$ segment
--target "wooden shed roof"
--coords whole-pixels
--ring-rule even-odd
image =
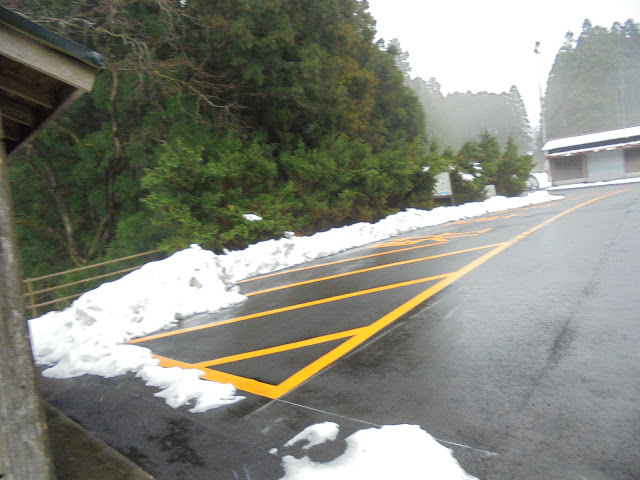
[[[35,23],[12,11],[0,6],[0,111],[2,115],[2,140],[9,155],[51,120],[67,105],[84,93],[92,89],[96,74],[107,66],[104,57]]]

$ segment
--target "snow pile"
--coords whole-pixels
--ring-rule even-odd
[[[252,245],[241,251],[228,252],[218,259],[231,281],[236,282],[255,275],[267,273],[313,260],[419,229],[506,210],[542,203],[563,198],[559,196],[554,196],[544,191],[538,191],[522,197],[509,198],[501,196],[497,196],[483,202],[476,202],[450,207],[438,207],[432,210],[409,209],[387,217],[373,224],[363,222],[322,232],[306,237],[288,237],[277,240],[270,240]]]
[[[376,480],[394,478],[412,479],[413,478],[447,480],[472,480],[476,479],[463,470],[453,456],[451,450],[438,443],[433,437],[416,425],[389,425],[378,428],[372,428],[358,431],[346,438],[347,448],[343,455],[328,463],[315,463],[306,456],[299,459],[289,455],[282,458],[285,475],[281,480],[312,480],[316,479],[349,480],[357,478]],[[338,432],[329,428],[326,432],[332,434],[325,439],[316,438],[319,431],[315,429],[312,436],[306,429],[287,444],[300,436],[312,437],[321,443],[328,440],[334,440]]]
[[[150,263],[118,280],[104,285],[83,295],[63,312],[52,312],[29,322],[34,355],[38,364],[49,366],[42,374],[49,377],[66,378],[87,374],[110,377],[136,371],[148,384],[166,389],[158,393],[173,407],[196,401],[195,410],[200,411],[207,405],[216,405],[214,398],[219,393],[219,405],[235,400],[233,387],[227,386],[219,390],[210,383],[198,378],[203,374],[199,370],[172,372],[164,368],[151,375],[151,367],[160,368],[148,349],[138,346],[123,344],[132,339],[173,326],[185,317],[198,313],[213,312],[245,300],[244,296],[238,293],[234,283],[249,277],[295,265],[425,227],[558,199],[545,192],[535,192],[527,196],[514,198],[494,197],[484,202],[470,203],[453,207],[440,207],[429,211],[410,209],[385,218],[374,224],[360,223],[301,238],[289,233],[285,238],[257,243],[243,250],[216,255],[195,245],[164,260]]]
[[[551,181],[550,181],[548,173],[544,172],[539,172],[541,173],[532,173],[531,175],[537,180],[538,184],[538,188],[545,189],[551,187],[552,185]]]
[[[193,246],[164,260],[150,263],[115,282],[107,283],[83,295],[64,311],[52,312],[29,322],[34,356],[38,364],[52,366],[43,372],[46,377],[67,378],[87,374],[111,377],[130,372],[148,372],[142,376],[148,384],[171,390],[158,394],[165,397],[174,394],[174,384],[179,383],[195,391],[188,400],[211,397],[212,386],[206,386],[210,382],[199,381],[201,385],[195,389],[194,375],[201,376],[202,372],[198,370],[165,373],[164,379],[152,376],[149,369],[156,368],[163,372],[147,348],[122,344],[133,338],[148,334],[175,324],[182,318],[200,312],[215,311],[247,299],[232,288],[224,276],[214,253]],[[218,395],[222,403],[229,403],[235,390],[227,388]],[[189,402],[178,402],[175,396],[166,401],[177,406]],[[202,400],[195,406],[200,409]],[[215,403],[208,399],[205,403]]]

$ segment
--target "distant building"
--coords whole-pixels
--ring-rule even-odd
[[[640,177],[640,126],[550,140],[543,146],[550,168],[551,177],[553,185],[561,185],[584,182],[604,181],[634,177]]]

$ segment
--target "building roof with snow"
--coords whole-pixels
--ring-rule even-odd
[[[640,126],[635,126],[626,128],[599,132],[564,138],[554,139],[550,140],[543,146],[543,150],[547,152],[546,156],[549,158],[575,155],[601,151],[636,147],[640,146]]]

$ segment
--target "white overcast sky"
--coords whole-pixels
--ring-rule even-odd
[[[524,101],[533,127],[537,126],[539,121],[538,69],[543,92],[548,73],[568,30],[579,36],[584,18],[588,18],[592,24],[610,28],[614,21],[624,22],[629,18],[640,23],[640,0],[540,0],[527,2],[510,0],[369,0],[370,11],[377,22],[377,37],[387,41],[397,37],[403,50],[410,53],[411,77],[419,76],[426,80],[433,76],[441,83],[443,95],[451,92],[482,91],[501,93],[516,84]],[[542,53],[536,56],[533,52],[536,41],[540,41]]]

